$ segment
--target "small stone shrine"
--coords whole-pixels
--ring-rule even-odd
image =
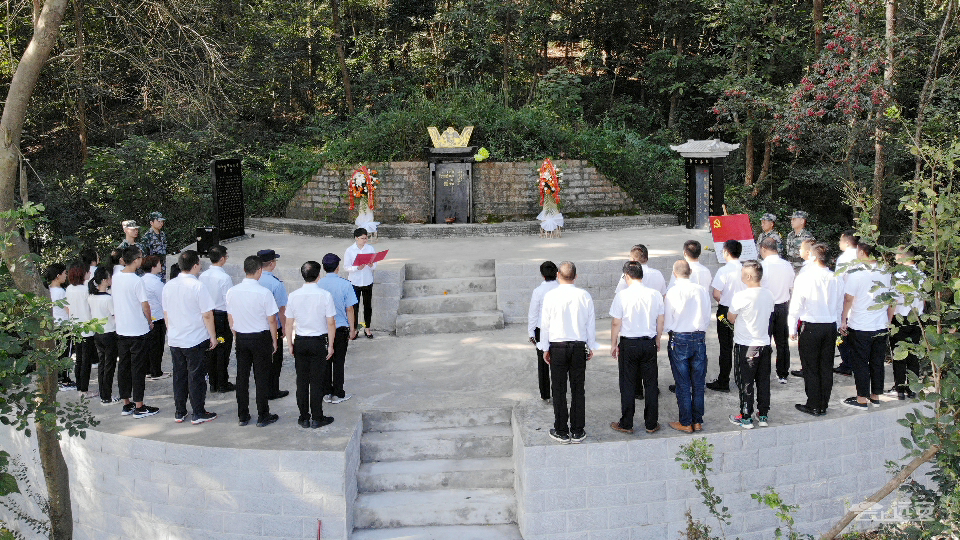
[[[466,126],[462,133],[458,133],[453,127],[449,127],[441,134],[435,126],[427,128],[434,147],[426,149],[430,170],[431,191],[433,198],[433,223],[470,223],[474,221],[473,210],[473,157],[477,148],[468,145],[474,126]]]
[[[692,229],[708,228],[710,215],[723,215],[724,193],[724,183],[723,174],[725,157],[731,152],[739,148],[740,144],[729,144],[716,139],[695,141],[691,139],[680,145],[670,145],[671,149],[679,153],[685,158],[686,194],[686,227]]]

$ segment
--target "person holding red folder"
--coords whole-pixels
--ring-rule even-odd
[[[343,258],[343,264],[348,274],[348,278],[353,286],[357,299],[363,306],[363,315],[364,335],[371,340],[373,336],[371,329],[372,305],[373,271],[376,267],[376,262],[356,265],[355,260],[359,254],[375,254],[376,250],[372,246],[367,244],[368,234],[365,228],[358,228],[354,231],[355,243],[347,248]]]

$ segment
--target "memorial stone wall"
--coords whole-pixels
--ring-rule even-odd
[[[500,162],[478,163],[474,165],[473,194],[474,222],[532,220],[540,211],[537,183],[539,162]],[[379,171],[380,185],[375,196],[375,213],[377,220],[386,223],[427,223],[432,213],[429,164],[425,162],[391,162],[367,164]],[[555,164],[564,172],[561,210],[567,214],[630,213],[639,208],[629,195],[583,160],[557,160]],[[357,211],[350,211],[345,189],[354,167],[337,168],[330,166],[318,171],[287,206],[286,218],[338,222],[353,222]]]

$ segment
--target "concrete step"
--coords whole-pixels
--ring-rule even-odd
[[[476,277],[495,277],[495,261],[492,259],[482,260],[463,261],[459,260],[441,263],[409,263],[405,265],[405,280],[419,280],[445,278]]]
[[[511,421],[511,410],[507,408],[491,408],[426,410],[416,411],[376,411],[364,412],[362,416],[364,432],[378,431],[379,432],[450,428],[497,424],[504,424],[509,425]]]
[[[470,332],[504,328],[504,317],[502,311],[476,311],[463,313],[449,313],[414,315],[410,314],[398,315],[396,322],[396,336]]]
[[[360,493],[399,491],[417,491],[441,489],[462,489],[495,488],[512,489],[514,481],[514,467],[512,458],[499,458],[387,462],[365,463],[360,466],[358,478],[358,485]]]
[[[458,277],[456,278],[445,278],[414,280],[406,280],[403,284],[403,298],[430,296],[440,296],[452,294],[491,292],[496,292],[496,277]]]
[[[398,431],[382,433],[372,432],[363,434],[361,438],[361,462],[445,459],[465,459],[499,457],[508,457],[512,455],[513,443],[512,428],[508,425],[492,425],[460,428],[429,429],[414,431]]]
[[[461,540],[523,540],[517,525],[473,525],[451,526],[409,527],[386,529],[356,529],[351,536],[351,540],[448,540],[452,539]]]
[[[469,293],[403,298],[399,302],[399,314],[425,314],[448,313],[460,313],[474,311],[497,311],[497,292],[481,292],[479,293]]]
[[[455,525],[485,525],[508,524],[516,522],[516,500],[512,489],[446,489],[431,491],[400,491],[381,493],[368,493],[359,495],[355,508],[355,527],[361,529],[380,529],[394,527],[442,526]]]

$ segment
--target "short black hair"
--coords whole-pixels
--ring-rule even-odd
[[[699,259],[702,252],[702,247],[700,242],[695,240],[688,240],[683,244],[683,248],[684,254],[694,259]]]
[[[88,267],[97,262],[98,262],[99,258],[95,250],[93,249],[85,249],[80,252],[80,258],[83,263],[88,266]]]
[[[252,255],[245,258],[243,265],[244,271],[246,276],[250,276],[255,274],[263,268],[263,264],[259,256],[256,255]]]
[[[547,281],[555,281],[557,277],[558,272],[558,268],[556,264],[551,261],[544,261],[540,266],[540,272],[542,277]]]
[[[133,263],[137,258],[141,257],[142,253],[141,249],[134,245],[133,246],[129,246],[122,251],[122,260],[124,265],[129,265]]]
[[[368,235],[368,231],[364,228],[360,227],[360,228],[355,229],[353,234],[355,239],[361,236]]]
[[[810,251],[814,256],[815,260],[821,263],[826,264],[829,251],[829,247],[823,243],[816,243],[810,247]]]
[[[858,250],[862,250],[867,257],[873,256],[875,253],[875,247],[872,245],[865,242],[860,242],[856,245]]]
[[[226,256],[228,251],[226,247],[222,245],[218,245],[211,247],[208,251],[208,257],[211,263],[218,263],[222,258]]]
[[[66,266],[60,262],[50,264],[46,269],[44,273],[44,279],[48,288],[56,278],[66,271]]]
[[[739,258],[742,253],[742,244],[738,241],[733,239],[729,239],[724,242],[723,247],[729,254],[735,258]]]
[[[643,271],[641,263],[638,261],[627,261],[623,266],[622,270],[623,274],[633,279],[638,280],[642,280],[643,276]]]
[[[778,243],[776,239],[771,237],[768,237],[761,241],[760,247],[763,249],[767,249],[774,252],[778,251]]]
[[[182,272],[190,272],[194,266],[200,264],[200,258],[198,252],[194,250],[185,250],[178,256],[178,263]]]
[[[847,229],[841,233],[841,238],[846,238],[852,245],[852,247],[856,247],[859,243],[860,237],[856,233],[855,229]]]
[[[646,246],[642,244],[636,244],[631,250],[631,255],[635,257],[635,259],[641,263],[647,263],[649,256],[648,250]]]
[[[311,260],[304,263],[303,264],[300,269],[301,276],[303,277],[304,281],[310,283],[315,281],[319,278],[321,267],[321,263]]]

